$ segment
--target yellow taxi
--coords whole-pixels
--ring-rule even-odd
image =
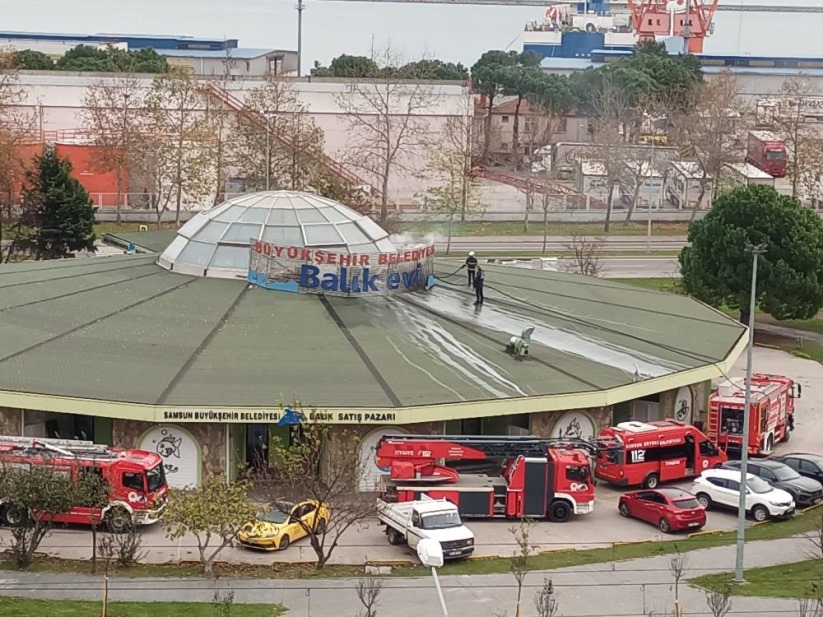
[[[286,549],[291,543],[308,535],[306,529],[314,529],[315,534],[322,535],[325,531],[330,516],[330,512],[326,505],[314,500],[307,500],[293,505],[277,504],[271,505],[258,515],[257,520],[246,524],[238,534],[238,540],[241,546],[252,549],[272,551]]]

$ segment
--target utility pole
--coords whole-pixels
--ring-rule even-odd
[[[734,582],[743,584],[746,503],[748,451],[749,447],[751,394],[751,384],[753,368],[754,327],[755,319],[757,273],[758,255],[765,253],[766,249],[765,245],[755,245],[747,244],[746,251],[752,253],[753,261],[749,313],[749,336],[747,354],[747,366],[745,386],[745,395],[742,439],[737,531],[736,562]]]
[[[303,0],[297,0],[295,7],[298,13],[298,27],[297,50],[297,76],[302,77],[301,67],[302,59],[302,14],[305,9],[305,5]]]

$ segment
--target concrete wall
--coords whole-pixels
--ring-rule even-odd
[[[83,128],[82,112],[86,90],[91,85],[98,82],[114,82],[119,78],[110,74],[39,72],[20,73],[20,82],[24,96],[19,106],[35,115],[40,132],[74,131]],[[362,85],[355,86],[352,81],[324,79],[320,80],[291,79],[290,83],[316,123],[324,131],[326,152],[337,160],[342,160],[356,143],[356,134],[341,102],[348,100],[357,111],[365,116],[374,116],[363,98],[357,94]],[[431,82],[420,86],[425,92],[427,103],[414,111],[415,121],[420,124],[423,136],[434,142],[450,117],[465,115],[473,106],[465,104],[469,92],[463,84],[456,82]],[[430,186],[430,182],[418,177],[424,170],[426,146],[418,144],[399,157],[398,166],[390,178],[389,197],[400,204],[412,203],[419,194]],[[245,78],[227,82],[226,90],[242,102],[251,90],[261,85],[262,79]],[[398,104],[394,106],[393,113],[400,115],[407,106],[406,99],[397,94]],[[143,76],[138,79],[142,87],[147,88],[151,85],[151,76]],[[363,177],[365,172],[352,169]],[[376,178],[363,178],[373,183]]]

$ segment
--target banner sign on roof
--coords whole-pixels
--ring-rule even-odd
[[[373,296],[416,291],[429,288],[434,284],[433,261],[435,250],[434,244],[419,245],[391,253],[344,253],[331,250],[281,245],[251,240],[248,282],[264,288],[283,291],[345,296]]]

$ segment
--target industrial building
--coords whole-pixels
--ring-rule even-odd
[[[286,75],[297,74],[297,52],[277,49],[240,48],[238,39],[219,39],[176,36],[115,34],[82,35],[62,33],[41,33],[0,31],[0,46],[6,49],[39,51],[57,59],[78,45],[87,45],[99,48],[111,46],[126,50],[154,49],[159,55],[164,55],[171,66],[181,67],[196,75],[210,76],[227,74],[236,77],[263,77],[267,75]]]

